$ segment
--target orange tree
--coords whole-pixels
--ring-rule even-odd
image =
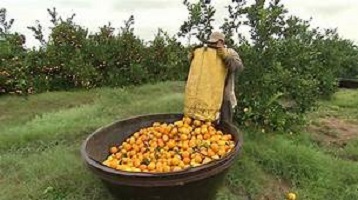
[[[290,15],[280,0],[259,0],[250,4],[246,1],[240,0],[233,0],[228,7],[228,17],[224,19],[221,29],[228,37],[229,45],[236,49],[242,57],[245,67],[244,71],[237,76],[237,93],[239,100],[236,115],[237,123],[248,126],[255,126],[283,131],[292,129],[294,125],[303,122],[304,114],[314,108],[318,99],[322,97],[329,97],[336,89],[338,75],[344,68],[351,66],[352,62],[357,56],[357,50],[347,56],[342,53],[354,49],[347,40],[342,40],[334,30],[323,30],[316,28],[311,28],[309,21],[302,20],[297,17]],[[205,9],[211,7],[209,2],[200,1],[190,4],[184,1],[187,6],[190,16],[187,21],[183,24],[180,35],[187,35],[194,34],[199,31],[205,35],[207,23],[213,20],[214,15],[208,15]],[[244,27],[249,29],[249,37],[245,37],[242,31]],[[198,27],[196,31],[193,27]]]
[[[245,70],[238,75],[236,91],[239,99],[236,115],[237,122],[242,125],[263,127],[278,130],[288,130],[303,120],[306,112],[314,108],[317,99],[329,96],[336,91],[338,76],[356,76],[355,64],[358,59],[357,49],[351,41],[340,38],[335,30],[322,30],[318,28],[311,28],[309,22],[290,15],[280,0],[258,0],[251,4],[241,0],[234,0],[228,6],[228,15],[221,27],[222,31],[227,35],[229,45],[238,51],[244,62]],[[40,49],[24,49],[25,38],[20,33],[9,33],[13,20],[6,20],[6,10],[1,9],[0,16],[1,38],[6,38],[0,41],[0,94],[9,93],[27,93],[78,88],[88,88],[102,86],[124,86],[169,80],[185,80],[188,72],[187,50],[192,46],[181,44],[176,36],[171,36],[160,28],[153,41],[145,42],[133,33],[134,16],[124,22],[124,25],[117,34],[111,24],[100,27],[99,32],[89,34],[86,29],[73,22],[74,15],[63,20],[54,9],[48,11],[52,25],[49,37],[45,38],[40,24],[28,28],[33,31],[35,37],[41,44]],[[207,1],[200,0],[195,3],[184,2],[189,12],[189,17],[180,27],[179,37],[185,37],[191,41],[192,36],[201,41],[206,39],[211,32],[216,9]],[[243,26],[249,29],[249,37],[244,37]]]

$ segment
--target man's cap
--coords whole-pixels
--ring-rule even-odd
[[[223,33],[217,32],[213,32],[210,36],[208,42],[211,43],[215,43],[219,41],[220,40],[222,40],[224,43],[225,39],[225,35]]]

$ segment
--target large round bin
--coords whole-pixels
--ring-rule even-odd
[[[117,121],[105,127],[100,128],[90,135],[84,142],[81,149],[82,156],[90,170],[92,172],[101,179],[116,199],[123,200],[150,200],[154,199],[173,200],[209,200],[214,198],[218,188],[223,181],[228,170],[238,155],[242,143],[242,139],[236,127],[231,124],[225,123],[220,124],[218,128],[224,132],[232,134],[235,141],[236,145],[233,151],[223,158],[202,166],[188,169],[186,171],[156,174],[150,173],[136,173],[120,171],[107,167],[100,163],[108,157],[108,147],[120,144],[132,134],[142,128],[150,126],[155,122],[165,122],[170,123],[182,119],[183,114],[154,114],[152,115],[139,116],[128,119]]]

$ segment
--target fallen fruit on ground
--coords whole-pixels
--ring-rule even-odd
[[[183,119],[172,123],[165,123],[155,122],[151,127],[143,128],[134,133],[121,144],[117,146],[109,147],[109,155],[102,164],[106,166],[117,170],[129,172],[158,173],[178,172],[189,168],[196,167],[207,164],[215,160],[221,159],[234,149],[235,145],[231,134],[225,134],[221,131],[216,129],[211,123],[192,119],[185,116]]]
[[[288,193],[286,199],[289,200],[296,200],[296,194],[294,193]]]

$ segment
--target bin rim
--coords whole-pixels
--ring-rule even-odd
[[[86,138],[83,142],[81,146],[81,153],[82,157],[86,164],[101,171],[105,173],[109,173],[113,175],[123,176],[127,176],[143,178],[152,178],[169,177],[173,177],[195,173],[200,171],[204,171],[208,169],[214,168],[221,163],[224,163],[234,158],[238,154],[241,149],[242,145],[242,136],[239,131],[237,131],[238,135],[238,139],[233,150],[222,158],[218,160],[213,161],[207,164],[196,167],[192,167],[187,169],[176,172],[156,173],[144,172],[146,173],[140,172],[127,172],[118,170],[105,166],[101,163],[92,158],[87,154],[86,149],[88,141],[95,135],[103,130],[123,121],[134,120],[133,119],[154,117],[158,116],[171,115],[175,116],[176,115],[179,117],[184,115],[181,113],[155,113],[153,114],[149,114],[137,115],[129,117],[122,119],[118,119],[113,122],[101,127],[97,129]],[[238,128],[231,123],[223,122],[236,129]]]

